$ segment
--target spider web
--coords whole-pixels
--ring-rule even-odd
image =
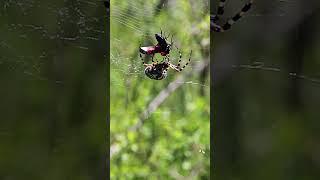
[[[112,23],[116,26],[127,29],[131,33],[138,37],[139,44],[146,39],[150,44],[155,43],[154,38],[154,33],[159,33],[160,29],[166,24],[156,24],[153,22],[154,15],[162,11],[165,4],[160,5],[155,1],[143,2],[135,1],[128,1],[128,4],[124,5],[113,3],[110,14]],[[256,0],[254,8],[257,8],[248,13],[238,24],[245,23],[245,24],[254,23],[263,17],[264,21],[267,18],[272,19],[277,18],[280,22],[292,18],[294,12],[301,7],[298,6],[303,2],[296,0],[274,0],[266,2]],[[141,77],[145,76],[143,72],[143,68],[138,57],[138,53],[130,56],[125,56],[121,54],[122,49],[117,49],[111,50],[111,63],[114,69],[123,73],[122,80],[124,80],[129,76],[137,76]],[[291,77],[296,77],[307,81],[311,81],[314,83],[318,83],[319,79],[315,76],[302,74],[297,74],[294,72],[285,73],[279,65],[278,66],[273,64],[268,65],[268,61],[262,63],[260,59],[264,59],[266,58],[257,56],[256,60],[250,61],[244,64],[232,64],[228,67],[236,69],[246,69],[250,71],[256,70],[274,72],[272,73],[280,72],[285,75]],[[226,12],[225,16],[228,17],[232,16],[234,12],[238,11],[245,1],[227,1],[226,8]],[[201,83],[195,80],[189,80],[191,81],[180,82],[186,85],[195,85],[208,87],[209,83]],[[114,37],[111,31],[111,42],[120,46],[127,40],[120,39],[119,37]],[[115,85],[124,86],[122,82],[111,80]],[[289,28],[287,26],[279,28],[279,31],[283,31]],[[256,67],[255,63],[263,64],[263,66]],[[173,56],[177,56],[177,52],[173,52]],[[277,71],[270,71],[270,69],[277,69]],[[293,21],[291,25],[295,24]]]
[[[110,21],[111,19],[111,50],[110,52],[111,68],[121,74],[121,78],[124,82],[128,76],[133,77],[145,77],[144,72],[144,68],[139,57],[139,50],[138,48],[140,44],[147,46],[152,45],[156,43],[154,35],[156,33],[160,33],[161,29],[166,35],[170,35],[170,30],[166,27],[166,23],[171,23],[175,21],[170,19],[170,22],[157,22],[154,20],[155,16],[161,16],[161,13],[164,9],[176,6],[179,8],[179,3],[172,1],[146,1],[136,1],[130,0],[123,4],[115,2],[111,2]],[[173,41],[183,53],[182,64],[188,60],[188,56],[190,52],[190,47],[179,47],[183,43],[178,41],[182,40],[177,38],[177,36],[173,36]],[[178,82],[187,85],[193,85],[209,87],[209,82],[202,83],[195,79],[189,79],[188,81]],[[130,34],[132,39],[127,39],[124,37],[118,37],[115,32],[118,29],[124,29]],[[176,63],[179,56],[178,50],[175,47],[169,54],[176,60],[172,63]],[[125,48],[130,45],[134,46],[135,51],[129,53],[122,51],[130,48]],[[124,83],[111,79],[111,83],[118,86],[123,86]],[[192,59],[192,64],[197,64],[202,60]],[[208,6],[208,1],[201,1],[199,4]],[[162,61],[162,57],[156,55],[155,58],[160,61]],[[192,71],[193,65],[187,67],[188,70]],[[199,13],[205,15],[206,12],[198,12]],[[151,60],[147,57],[146,61]],[[203,9],[204,7],[199,7]],[[207,12],[209,11],[207,7]]]
[[[1,29],[1,33],[4,35],[0,41],[0,48],[1,52],[0,59],[0,66],[8,71],[14,72],[18,74],[23,74],[27,80],[48,80],[47,76],[43,74],[42,69],[48,57],[52,54],[49,48],[43,48],[37,52],[37,55],[19,51],[19,45],[13,43],[9,37],[4,34],[9,34],[21,40],[27,40],[35,36],[44,41],[50,41],[55,42],[60,41],[69,45],[85,53],[90,50],[90,44],[104,43],[100,37],[104,36],[105,30],[102,25],[105,21],[106,15],[94,14],[97,8],[101,11],[105,11],[101,1],[85,0],[76,0],[72,5],[66,6],[62,6],[62,1],[58,1],[46,3],[38,0],[27,0],[23,1],[9,0],[4,0],[0,2]],[[151,42],[154,42],[153,34],[160,31],[161,25],[156,26],[152,24],[154,14],[159,13],[163,6],[159,5],[154,1],[143,2],[130,0],[132,1],[128,1],[131,11],[120,5],[114,4],[111,13],[111,20],[117,23],[124,28],[129,29],[142,39],[147,39]],[[256,10],[247,14],[245,19],[240,21],[244,23],[254,23],[260,18],[269,17],[285,18],[290,16],[290,12],[299,7],[303,3],[298,0],[273,0],[266,2],[269,4],[268,8]],[[132,63],[127,59],[132,57],[125,57],[115,51],[111,51],[111,62],[114,67],[128,75],[143,76],[142,69],[139,63]],[[61,25],[56,29],[52,31],[52,26],[44,20],[40,21],[23,20],[33,17],[38,10],[42,10],[44,14],[50,18],[57,18],[57,24]],[[79,31],[77,35],[67,35],[64,31],[64,27],[60,24],[69,22],[77,24]],[[228,1],[228,6],[234,3],[237,3],[233,6],[236,11],[240,5],[245,1],[238,2]],[[185,81],[189,84],[207,86],[209,84],[204,84],[194,81]],[[13,16],[17,16],[16,21],[10,21],[6,20],[9,16]],[[120,43],[122,41],[115,37],[111,37],[111,41]],[[151,23],[153,28],[143,26],[146,21]],[[262,7],[265,2],[256,0],[255,3]],[[72,19],[70,12],[76,13],[77,19]],[[313,75],[299,75],[302,77],[308,77]],[[55,83],[62,83],[59,79]],[[121,85],[121,83],[115,82],[116,84]],[[245,66],[252,63],[248,62]],[[137,57],[133,57],[138,61]],[[275,68],[282,69],[276,66]],[[315,79],[313,77],[308,78]]]
[[[124,135],[128,132],[132,133],[141,134],[144,138],[143,129],[153,129],[148,124],[154,121],[165,127],[171,127],[170,123],[177,123],[179,119],[187,117],[180,110],[185,108],[188,112],[188,105],[182,104],[183,107],[178,107],[175,102],[179,93],[174,91],[180,87],[181,93],[191,96],[198,96],[198,90],[203,89],[209,95],[209,72],[205,76],[204,82],[200,78],[199,68],[202,63],[209,60],[209,45],[210,41],[209,30],[209,0],[193,1],[184,0],[180,1],[154,0],[149,1],[135,0],[111,1],[110,8],[110,56],[111,70],[110,85],[115,88],[111,90],[111,110],[111,160],[115,162],[121,157],[126,148],[119,148],[124,141],[118,137]],[[188,61],[190,50],[194,50],[190,63],[183,71],[179,73],[169,69],[167,78],[163,80],[158,81],[150,79],[144,74],[144,67],[139,56],[139,46],[149,46],[157,44],[154,35],[162,30],[168,37],[169,33],[173,36],[173,43],[182,51],[182,66]],[[206,143],[199,142],[195,143],[196,145],[195,157],[207,158],[209,145],[206,140]],[[179,58],[179,51],[174,47],[170,52],[170,62],[177,65]],[[151,63],[150,57],[143,55],[143,59],[147,64]],[[204,113],[203,118],[204,123],[209,123],[209,116]],[[120,114],[117,110],[125,106],[126,114]],[[159,61],[163,60],[161,55],[156,54],[155,59]],[[156,141],[149,144],[150,148],[160,142]],[[194,39],[202,39],[201,47]],[[209,105],[208,99],[203,98],[204,104]],[[196,16],[190,17],[190,11],[195,12]],[[203,138],[209,139],[209,132]],[[140,143],[127,140],[130,143]],[[171,147],[167,150],[170,151],[175,148]],[[203,127],[209,129],[208,124]],[[117,165],[110,169],[117,169]],[[208,53],[199,53],[201,50]],[[196,160],[200,162],[201,158]]]
[[[64,46],[79,52],[84,57],[93,51],[103,43],[105,43],[105,25],[106,15],[104,6],[102,1],[86,0],[63,1],[61,0],[48,2],[37,0],[26,0],[22,1],[12,0],[4,0],[0,2],[0,17],[1,21],[0,32],[2,35],[0,42],[0,65],[1,69],[8,71],[20,77],[24,77],[25,80],[40,81],[50,80],[58,84],[64,83],[61,79],[50,79],[46,73],[48,63],[52,63],[51,59],[59,58],[57,49]]]
[[[85,54],[89,52],[91,43],[98,44],[103,42],[103,36],[105,32],[103,25],[105,23],[106,15],[94,14],[97,8],[101,11],[105,11],[102,1],[84,0],[77,0],[71,5],[63,6],[62,1],[48,2],[42,2],[38,0],[27,0],[23,1],[9,0],[4,0],[0,2],[1,29],[1,33],[16,37],[18,39],[27,41],[31,37],[36,37],[44,41],[61,42],[65,43],[74,48],[78,49]],[[126,7],[117,4],[113,4],[110,16],[112,21],[120,26],[129,30],[137,36],[141,37],[140,42],[144,39],[154,42],[154,33],[158,33],[163,26],[161,24],[157,25],[153,25],[153,16],[162,10],[163,6],[159,5],[156,1],[151,1],[145,2],[129,0],[128,3],[132,11],[127,11]],[[46,80],[49,78],[43,73],[43,69],[48,57],[52,54],[50,48],[43,48],[37,52],[37,55],[19,51],[19,45],[12,42],[9,36],[3,36],[0,42],[0,48],[1,52],[0,59],[0,66],[8,71],[23,75],[26,80]],[[248,13],[245,20],[240,20],[248,23],[254,23],[255,19],[268,16],[285,18],[290,10],[299,7],[299,0],[273,0],[267,2],[272,5],[267,9]],[[123,56],[117,51],[111,51],[111,62],[118,71],[121,71],[127,75],[139,76],[143,76],[141,65],[137,57],[127,57]],[[51,25],[46,20],[38,21],[23,20],[33,17],[36,11],[41,11],[50,18],[57,18],[57,24],[60,24],[58,28],[53,30]],[[76,35],[69,35],[64,32],[63,23],[73,23],[77,24],[79,31]],[[191,85],[208,86],[208,83],[204,84],[191,80],[182,83]],[[9,16],[13,16],[14,13],[18,18],[14,21],[10,21],[6,20]],[[111,37],[112,42],[123,43],[115,37]],[[77,19],[72,19],[70,12],[76,13]],[[134,58],[138,63],[133,63],[128,60]],[[150,26],[144,27],[145,22],[149,22]],[[256,3],[261,5],[263,1],[256,1]],[[56,80],[55,83],[62,83],[61,80]],[[228,1],[229,4],[236,3],[232,1]],[[120,85],[123,83],[115,82],[115,84]],[[238,2],[240,6],[244,1]],[[170,1],[167,3],[175,3]],[[251,65],[249,63],[243,65]]]

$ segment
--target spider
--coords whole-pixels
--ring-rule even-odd
[[[161,34],[155,34],[155,37],[158,43],[154,46],[140,47],[140,52],[144,54],[153,55],[154,57],[154,54],[159,53],[163,56],[165,56],[169,54],[172,46],[173,45],[172,38],[171,36],[171,43],[169,43],[168,44],[167,39],[169,36],[169,34],[167,38],[165,35],[164,36],[161,29]]]
[[[241,11],[231,18],[222,26],[218,25],[219,17],[219,16],[223,15],[224,11],[224,8],[226,0],[220,0],[219,6],[218,6],[216,15],[211,15],[210,20],[210,29],[216,32],[223,32],[230,29],[232,25],[242,17],[251,7],[254,1],[255,0],[249,0],[249,2],[245,4]]]
[[[189,63],[191,59],[192,51],[193,50],[191,50],[188,62],[182,67],[180,66],[182,58],[182,54],[181,53],[179,49],[179,55],[180,53],[178,64],[176,65],[172,64],[170,61],[169,55],[164,57],[162,61],[160,62],[157,61],[155,62],[152,57],[152,64],[146,64],[140,52],[140,57],[142,61],[142,63],[145,67],[144,73],[147,74],[145,75],[151,79],[157,80],[161,80],[167,77],[167,72],[169,68],[170,68],[178,72],[181,72]]]

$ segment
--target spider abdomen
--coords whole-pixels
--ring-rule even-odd
[[[161,80],[167,77],[167,65],[165,64],[154,64],[150,65],[146,67],[144,73],[145,71],[146,76],[152,79],[159,80]]]

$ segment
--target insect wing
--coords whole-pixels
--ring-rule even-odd
[[[140,52],[144,54],[154,54],[155,48],[154,46],[149,46],[147,47],[140,47]]]
[[[160,35],[159,34],[155,34],[156,39],[159,45],[162,46],[166,46],[167,44],[166,40]]]

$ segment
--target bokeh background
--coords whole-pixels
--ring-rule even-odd
[[[210,162],[210,104],[209,61],[210,35],[209,28],[209,2],[205,0],[197,1],[181,0],[177,1],[155,0],[146,1],[138,0],[111,1],[110,10],[110,43],[111,47],[110,56],[111,63],[110,94],[110,111],[111,115],[110,130],[111,179],[208,179]],[[154,45],[156,41],[154,35],[162,30],[167,34],[173,35],[174,44],[182,51],[182,65],[188,60],[189,53],[192,49],[191,64],[180,73],[169,70],[167,78],[160,81],[152,80],[144,75],[144,68],[139,57],[139,45]],[[170,60],[177,65],[179,54],[175,47],[170,54]],[[162,58],[158,54],[155,58],[162,62]],[[147,64],[151,62],[150,58],[145,58]]]
[[[211,176],[215,179],[267,179],[314,180],[320,177],[319,107],[320,102],[319,45],[319,32],[320,5],[318,0],[256,0],[252,10],[227,33],[211,33],[211,42],[209,42],[209,1],[111,1],[111,48],[109,53],[106,28],[108,19],[102,2],[93,0],[47,1],[27,0],[23,1],[1,0],[0,7],[0,179],[106,179],[106,155],[108,151],[106,118],[107,110],[108,61],[110,53],[111,75],[111,135],[110,139],[111,175],[112,179],[180,179],[209,179],[209,164],[212,168]],[[174,42],[183,51],[183,60],[187,59],[189,51],[193,50],[192,63],[181,74],[170,71],[167,79],[155,82],[144,75],[138,52],[139,44],[148,45],[155,43],[154,33],[159,33],[160,29],[173,35]],[[228,1],[225,17],[231,17],[244,3],[244,1]],[[211,132],[213,143],[209,146],[209,110],[212,110]],[[209,48],[211,61],[211,90],[208,76]],[[211,1],[211,12],[216,9],[217,1]],[[176,62],[177,50],[172,52],[172,61]],[[209,108],[209,89],[213,99]],[[213,158],[209,163],[210,154]]]
[[[212,105],[214,119],[211,123],[213,136],[213,157],[212,162],[214,179],[235,180],[285,180],[315,180],[320,178],[320,143],[319,139],[320,119],[319,109],[320,105],[320,56],[319,52],[320,46],[320,4],[318,0],[270,0],[266,1],[256,0],[253,7],[246,16],[233,26],[231,30],[225,33],[211,33],[211,53],[213,90],[212,94],[213,98]],[[242,7],[245,1],[228,1],[225,17],[229,17]],[[211,11],[215,12],[217,1],[211,3]]]
[[[99,179],[106,179],[106,155],[108,148],[106,142],[107,127],[106,122],[107,107],[106,102],[107,76],[106,55],[108,51],[106,34],[107,14],[102,2],[90,0],[85,1],[75,0],[66,1],[62,0],[49,1],[27,0],[22,1],[0,0],[0,142],[0,180],[37,179],[41,180],[74,179],[78,180]]]

